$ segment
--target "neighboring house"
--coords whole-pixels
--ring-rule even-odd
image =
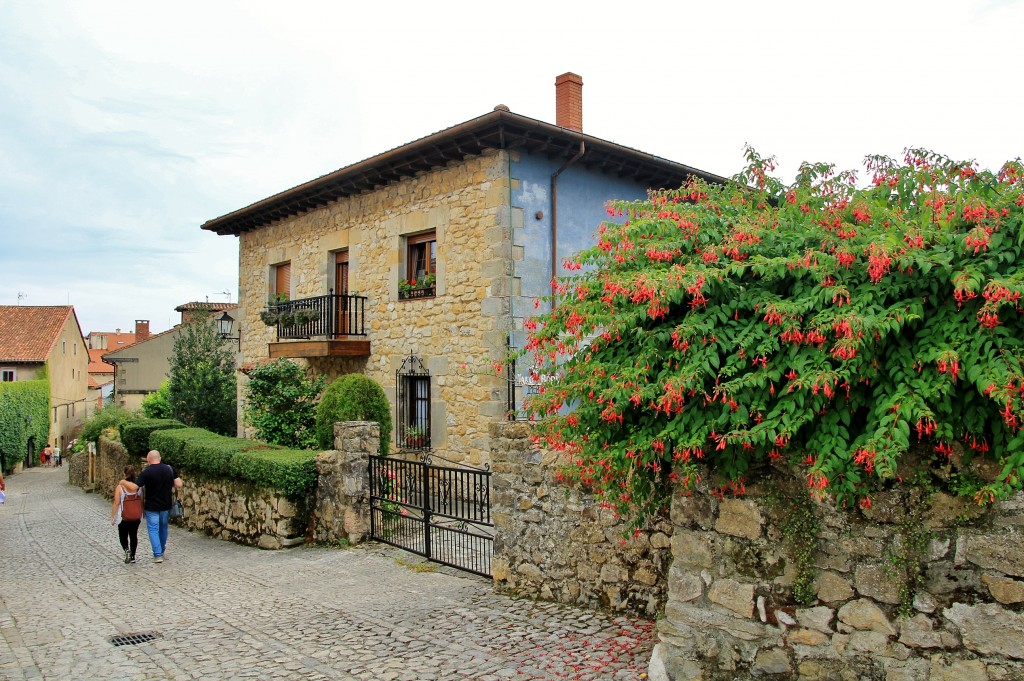
[[[181,323],[159,334],[150,334],[146,323],[145,337],[126,347],[108,352],[103,357],[104,361],[115,368],[112,386],[111,401],[124,408],[133,411],[141,408],[143,400],[150,394],[157,391],[170,374],[170,360],[173,354],[174,343],[181,331]],[[198,317],[209,317],[214,324],[214,315],[236,308],[233,304],[191,302],[174,308],[182,314],[182,325]]]
[[[111,402],[114,385],[114,366],[105,362],[102,357],[109,352],[128,346],[138,341],[146,340],[150,335],[149,320],[135,320],[135,333],[122,333],[119,328],[112,332],[91,332],[85,337],[88,348],[89,358],[88,372],[89,376],[88,409],[86,419],[98,409]]]
[[[433,448],[448,458],[471,463],[485,463],[489,449],[489,423],[518,413],[524,392],[535,389],[522,369],[509,381],[503,364],[510,347],[523,346],[523,320],[536,313],[539,298],[550,292],[552,277],[563,274],[562,260],[592,244],[609,199],[642,199],[650,187],[680,187],[691,175],[722,183],[726,179],[582,133],[582,79],[571,72],[556,79],[556,126],[512,113],[505,107],[318,178],[203,224],[202,229],[238,237],[240,253],[239,309],[243,365],[275,357],[302,358],[313,372],[335,378],[350,371],[368,374],[384,386],[395,410],[394,443],[405,449]]]
[[[0,381],[24,381],[48,378],[50,385],[50,425],[48,439],[50,445],[64,449],[74,437],[86,414],[89,355],[73,306],[0,306]],[[47,443],[35,443],[40,450]]]

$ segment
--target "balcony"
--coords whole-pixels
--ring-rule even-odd
[[[371,354],[365,326],[365,296],[347,295],[337,295],[332,292],[327,295],[310,298],[297,299],[268,306],[261,314],[262,321],[276,328],[278,341],[268,345],[270,358],[289,357],[367,357]]]

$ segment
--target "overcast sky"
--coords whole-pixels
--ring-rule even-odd
[[[751,1],[586,3],[386,2],[374,3],[186,0],[170,3],[81,0],[0,0],[0,304],[74,304],[84,333],[132,328],[135,319],[150,319],[153,331],[164,331],[180,319],[173,307],[192,300],[237,301],[237,239],[200,231],[202,223],[292,186],[506,105],[515,113],[554,123],[554,76],[570,70],[584,77],[584,132],[728,177],[741,169],[744,143],[778,157],[786,180],[802,160],[833,161],[843,168],[859,168],[866,154],[900,156],[906,146],[922,146],[990,168],[1024,154],[1024,76],[1021,69],[1024,0]]]

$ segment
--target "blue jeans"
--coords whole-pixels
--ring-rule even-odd
[[[153,552],[154,558],[162,556],[167,543],[169,522],[169,510],[155,512],[146,510],[144,513],[148,532]]]

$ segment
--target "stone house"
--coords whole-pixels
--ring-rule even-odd
[[[485,463],[490,444],[488,424],[517,412],[525,392],[533,390],[526,372],[504,364],[510,348],[523,345],[523,321],[536,313],[553,277],[563,274],[563,260],[591,244],[609,199],[643,199],[649,188],[679,187],[693,174],[720,183],[724,178],[582,133],[582,78],[570,72],[556,78],[556,125],[521,116],[499,105],[491,112],[333,172],[204,223],[202,229],[239,238],[239,308],[243,365],[278,357],[301,358],[312,372],[335,378],[348,372],[363,372],[383,385],[394,408],[394,444],[405,449],[434,449],[455,460],[476,464]],[[244,380],[239,381],[239,406],[243,403]]]
[[[50,407],[48,443],[63,450],[74,437],[76,429],[83,423],[86,413],[89,353],[73,306],[0,306],[0,381],[27,381],[48,378],[50,386]],[[29,442],[29,449],[37,451],[42,449],[47,443]]]

